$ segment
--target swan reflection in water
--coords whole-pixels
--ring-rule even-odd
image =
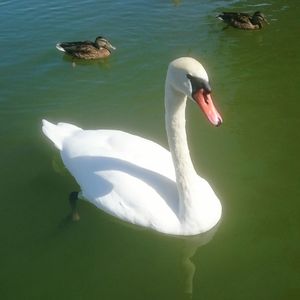
[[[103,213],[102,216],[112,227],[111,235],[115,237],[110,240],[119,240],[121,236],[129,236],[129,240],[133,240],[137,242],[137,244],[133,244],[130,242],[124,245],[123,249],[124,253],[130,253],[125,260],[124,264],[119,265],[116,271],[120,274],[127,275],[128,266],[132,264],[139,264],[136,260],[136,254],[131,255],[140,249],[145,254],[141,254],[145,258],[141,260],[147,263],[142,268],[145,276],[150,265],[155,262],[155,254],[145,250],[145,239],[147,240],[146,244],[156,244],[157,242],[161,245],[165,245],[163,248],[167,247],[167,251],[176,244],[176,254],[176,260],[173,255],[169,256],[167,264],[175,266],[175,277],[173,277],[172,287],[179,283],[178,288],[176,288],[176,294],[182,296],[178,299],[184,300],[193,299],[193,290],[195,285],[194,278],[197,268],[197,267],[193,261],[193,258],[199,248],[206,245],[212,240],[220,225],[220,222],[210,230],[201,234],[193,236],[174,236],[166,235],[154,232],[132,224],[130,224]],[[62,233],[68,228],[73,227],[75,223],[72,219],[72,211],[61,223],[59,227],[59,232]],[[109,260],[114,261],[115,252],[113,251]],[[116,247],[115,241],[111,247]],[[155,270],[159,276],[160,270]],[[147,238],[140,239],[141,235]],[[164,281],[159,280],[160,284]],[[119,228],[115,231],[113,228]],[[100,264],[103,269],[101,262],[100,258]]]
[[[213,238],[219,226],[219,222],[216,226],[209,231],[195,236],[179,237],[182,241],[181,255],[180,259],[181,281],[181,291],[183,295],[183,299],[193,299],[193,290],[194,276],[196,271],[196,267],[192,260],[193,256],[195,255],[197,250],[201,247],[209,243]]]

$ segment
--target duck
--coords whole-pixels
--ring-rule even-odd
[[[262,12],[256,11],[251,17],[251,15],[247,13],[229,12],[222,12],[224,13],[218,15],[217,18],[223,21],[227,24],[233,27],[240,29],[249,30],[253,30],[262,29],[264,24],[264,23],[269,24],[266,18]]]
[[[76,58],[88,60],[103,58],[110,56],[112,51],[116,49],[107,39],[101,36],[97,36],[94,42],[90,41],[65,42],[57,43],[56,48],[60,51],[64,52],[69,55]]]
[[[207,73],[199,61],[190,57],[181,57],[174,60],[169,64],[166,75],[164,104],[165,108],[165,126],[169,150],[154,141],[125,131],[108,129],[86,130],[69,123],[52,123],[44,119],[42,123],[42,130],[45,135],[59,150],[64,164],[80,186],[80,192],[74,190],[69,197],[72,207],[73,219],[79,219],[78,212],[76,205],[78,199],[84,199],[105,212],[125,222],[166,234],[180,236],[196,235],[208,231],[218,223],[221,217],[222,207],[219,199],[208,182],[197,174],[190,156],[185,125],[186,121],[185,112],[187,101],[197,103],[211,125],[219,127],[223,121],[212,99],[212,91]]]

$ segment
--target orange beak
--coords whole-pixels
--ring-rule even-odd
[[[212,125],[216,126],[220,126],[221,125],[223,121],[221,116],[215,107],[211,97],[210,93],[205,91],[204,89],[199,89],[193,94],[193,98],[200,107]]]

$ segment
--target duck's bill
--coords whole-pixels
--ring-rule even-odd
[[[204,89],[199,89],[198,91],[193,94],[193,98],[200,107],[212,125],[216,126],[220,126],[223,122],[222,118],[220,114],[217,110],[214,104],[210,93],[206,92]]]
[[[112,50],[116,50],[116,47],[115,47],[109,43],[108,46],[108,48]]]

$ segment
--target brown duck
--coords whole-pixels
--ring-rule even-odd
[[[64,52],[74,57],[81,59],[86,59],[86,60],[103,58],[109,56],[111,53],[111,51],[116,49],[115,47],[111,45],[109,41],[103,37],[100,36],[95,39],[95,42],[89,41],[68,42],[64,42],[56,44],[56,48],[60,51]]]
[[[261,12],[257,11],[251,17],[251,15],[247,13],[228,12],[224,12],[216,17],[223,21],[227,24],[233,27],[246,30],[255,30],[263,28],[264,23],[268,23],[265,17]]]

